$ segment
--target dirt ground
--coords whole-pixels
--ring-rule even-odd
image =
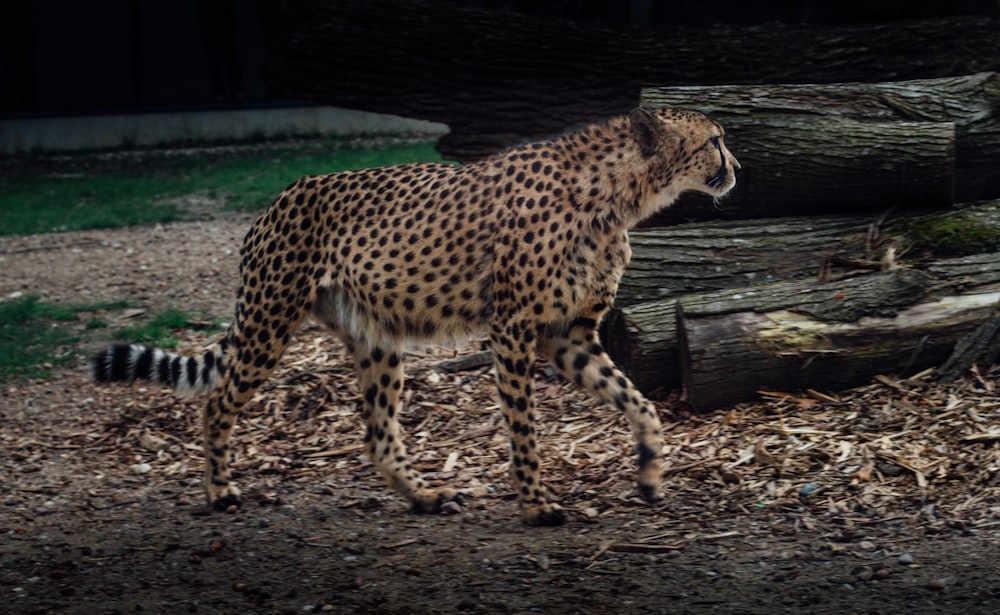
[[[433,516],[414,515],[386,488],[361,450],[356,386],[338,345],[312,326],[300,333],[278,372],[237,426],[237,480],[249,500],[239,513],[207,513],[201,497],[198,404],[154,388],[94,388],[81,364],[44,381],[3,383],[0,398],[0,611],[7,613],[953,613],[1000,613],[1000,462],[996,370],[977,373],[954,385],[937,385],[925,374],[902,382],[886,378],[856,391],[770,395],[755,403],[693,416],[677,398],[658,402],[667,430],[666,500],[650,507],[636,498],[631,440],[624,420],[539,367],[543,454],[548,487],[571,512],[568,524],[557,528],[525,528],[506,478],[505,436],[495,403],[489,368],[442,375],[430,368],[454,353],[449,349],[417,349],[408,359],[408,411],[403,419],[413,459],[433,481],[469,489],[464,505]],[[47,300],[79,303],[130,297],[149,310],[168,303],[223,319],[230,315],[238,247],[250,218],[243,213],[161,226],[0,239],[0,298],[32,293]],[[138,316],[133,309],[100,315],[119,326]],[[209,340],[195,331],[182,344],[192,350]]]

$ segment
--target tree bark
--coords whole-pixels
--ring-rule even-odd
[[[523,15],[515,12],[424,0],[369,0],[365,2],[328,2],[321,0],[284,2],[282,23],[288,35],[276,47],[267,72],[270,86],[284,95],[444,122],[453,130],[438,146],[446,157],[465,161],[484,156],[514,143],[555,134],[572,125],[626,112],[638,104],[640,83],[689,84],[825,82],[922,78],[1000,69],[999,21],[984,16],[833,27],[787,25],[638,28]]]
[[[630,232],[631,261],[620,282],[614,306],[621,308],[644,302],[673,298],[686,294],[733,288],[817,274],[826,258],[833,254],[843,254],[865,259],[878,217],[870,216],[841,216],[733,221],[715,221],[637,230]]]
[[[727,143],[744,165],[743,181],[750,184],[750,193],[743,191],[724,203],[726,208],[745,208],[763,215],[756,203],[769,198],[770,187],[760,185],[760,174],[769,180],[777,169],[782,173],[778,184],[783,191],[801,190],[803,200],[830,188],[825,181],[813,183],[814,177],[798,177],[796,165],[788,166],[783,155],[790,150],[808,157],[812,149],[827,147],[826,140],[840,141],[840,134],[784,134],[781,124],[794,118],[806,125],[814,118],[831,117],[868,122],[937,122],[954,124],[956,133],[956,199],[963,202],[1000,196],[1000,75],[991,72],[965,76],[900,82],[688,87],[644,87],[641,96],[642,104],[691,108],[711,115],[726,127]],[[914,132],[912,144],[902,144],[903,148],[922,148],[921,135]],[[859,175],[855,182],[866,183],[865,169],[858,165],[854,169]],[[870,187],[877,193],[877,184],[886,178],[872,175]],[[864,162],[873,162],[871,155],[865,153]],[[891,168],[891,161],[883,160],[880,164]],[[779,123],[775,115],[789,117]],[[816,130],[826,130],[821,123]],[[795,143],[800,138],[805,146]]]
[[[979,363],[986,367],[995,362],[1000,352],[1000,310],[995,310],[993,315],[957,343],[948,359],[938,370],[938,380],[945,382],[951,382],[966,374],[974,364]]]

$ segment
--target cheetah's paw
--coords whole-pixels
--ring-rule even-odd
[[[441,488],[437,489],[419,489],[410,496],[413,511],[419,513],[440,513],[444,504],[448,502],[454,502],[461,504],[462,499],[461,495],[456,489],[450,488]]]
[[[235,485],[229,484],[224,487],[212,489],[209,487],[207,496],[209,504],[214,510],[221,511],[228,511],[233,506],[240,508],[244,502],[239,489]]]
[[[567,518],[565,510],[558,504],[545,502],[541,504],[532,504],[523,506],[522,515],[523,520],[527,525],[538,526],[556,526],[565,524]]]

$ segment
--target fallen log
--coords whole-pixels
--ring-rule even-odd
[[[630,233],[632,259],[620,283],[614,306],[621,308],[643,302],[674,298],[686,294],[740,287],[819,274],[825,262],[847,262],[880,261],[889,247],[913,260],[930,260],[986,252],[1000,247],[1000,199],[923,215],[903,212],[894,216],[822,216],[738,221],[720,220],[636,230]]]
[[[825,258],[836,253],[866,257],[877,234],[878,217],[868,216],[803,217],[737,221],[713,221],[637,230],[630,233],[632,259],[620,282],[615,305],[621,307],[693,293],[732,288],[817,274]]]
[[[907,269],[847,278],[821,284],[811,279],[785,281],[683,296],[679,298],[641,303],[611,312],[606,321],[603,339],[611,355],[643,392],[686,386],[691,401],[702,407],[748,399],[762,385],[777,388],[840,388],[864,382],[878,371],[912,370],[942,363],[956,343],[992,314],[995,307],[983,304],[1000,285],[1000,253],[990,253],[937,261],[922,270]],[[780,338],[784,344],[754,345],[739,336],[756,329],[813,333]],[[836,360],[855,361],[854,367],[838,364]],[[797,339],[804,344],[797,350],[789,344]],[[922,345],[917,343],[926,335],[931,336]],[[908,332],[907,321],[915,328]]]
[[[854,320],[877,310],[886,315],[902,305],[913,304],[926,297],[934,277],[913,269],[873,276],[859,276],[846,281],[821,284],[812,279],[784,281],[705,293],[688,294],[675,299],[643,303],[617,310],[610,315],[604,341],[612,357],[630,376],[637,387],[647,392],[661,387],[674,388],[682,384],[687,356],[705,342],[701,334],[684,342],[684,326],[701,319],[709,320],[733,314],[764,314],[792,309],[832,319]],[[745,357],[735,357],[725,374],[744,368],[741,362]]]
[[[935,276],[917,276],[914,270],[899,270],[821,286],[810,290],[822,298],[820,305],[834,306],[839,301],[852,300],[849,312],[866,307],[857,313],[831,318],[829,313],[816,315],[796,297],[794,287],[767,289],[770,303],[789,307],[769,310],[752,310],[695,316],[686,312],[683,300],[677,304],[678,349],[683,384],[691,405],[701,410],[752,399],[758,390],[842,389],[867,383],[877,373],[895,373],[903,375],[943,363],[957,343],[996,313],[1000,290],[934,297],[930,293],[942,284]],[[1000,268],[1000,257],[993,263]]]
[[[1000,354],[1000,309],[973,331],[957,342],[950,356],[938,370],[938,379],[943,382],[952,382],[967,373],[972,366],[978,363],[986,367],[994,363]]]
[[[955,132],[953,123],[909,122],[863,122],[842,118],[783,116],[728,122],[739,134],[728,140],[741,159],[743,169],[737,189],[731,198],[720,202],[717,215],[727,216],[735,213],[740,217],[772,217],[790,215],[884,211],[889,207],[920,209],[948,207],[954,203]],[[809,203],[809,212],[802,211],[802,203]],[[678,213],[683,211],[685,204],[679,203]]]
[[[847,137],[870,123],[907,122],[953,124],[955,128],[955,198],[961,202],[1000,196],[1000,75],[990,72],[957,77],[876,83],[845,83],[794,85],[752,85],[643,87],[640,98],[643,104],[692,108],[712,115],[726,126],[728,144],[744,166],[741,183],[749,187],[723,202],[723,211],[732,216],[760,216],[787,213],[786,194],[828,213],[839,199],[854,201],[850,192],[842,193],[845,183],[862,191],[863,202],[889,197],[888,203],[923,206],[935,197],[917,195],[900,186],[897,195],[883,189],[886,177],[868,171],[872,168],[892,169],[891,150],[870,150],[862,140],[857,145],[862,154],[855,165],[833,165],[836,174],[830,179],[813,175],[811,158],[828,152],[834,158],[852,145],[841,143],[840,126],[820,122],[821,118],[861,121],[861,128],[847,122]],[[661,223],[697,211],[717,216],[704,199],[688,198],[656,219]],[[929,155],[921,142],[925,134],[915,127],[909,144],[903,135],[898,145],[913,156]],[[856,173],[856,177],[847,182],[844,173]],[[819,169],[824,164],[822,157],[814,164]],[[943,183],[935,189],[947,190]]]

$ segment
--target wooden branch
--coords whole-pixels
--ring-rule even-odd
[[[453,359],[443,361],[433,366],[433,370],[444,373],[453,373],[482,368],[493,364],[493,355],[490,350],[478,352]]]

